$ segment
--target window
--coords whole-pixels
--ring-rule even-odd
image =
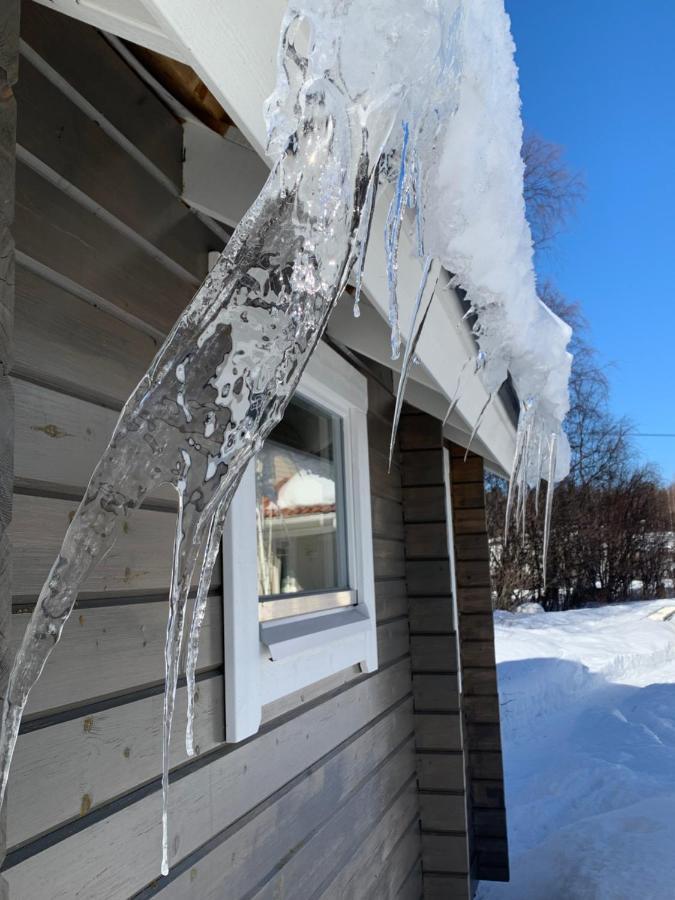
[[[292,400],[281,423],[276,427],[257,456],[255,467],[256,489],[256,527],[260,618],[264,621],[352,603],[355,599],[349,589],[344,472],[343,421],[340,416],[301,397]]]
[[[311,359],[286,413],[246,472],[230,508],[223,541],[226,723],[228,741],[238,741],[257,731],[262,706],[358,663],[365,672],[377,667],[367,434],[367,394],[365,377],[322,342]]]

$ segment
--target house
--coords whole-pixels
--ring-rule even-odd
[[[169,876],[160,877],[163,654],[176,500],[167,488],[150,497],[89,579],[30,699],[17,745],[5,805],[3,886],[10,900],[45,898],[428,898],[469,898],[478,880],[509,878],[483,487],[484,467],[509,472],[515,445],[516,415],[513,393],[506,389],[488,406],[472,441],[472,430],[489,396],[470,366],[477,350],[459,296],[447,288],[420,338],[391,468],[388,455],[399,363],[390,361],[383,250],[373,241],[365,272],[361,316],[354,319],[349,301],[339,304],[284,419],[265,446],[234,499],[207,604],[198,663],[193,758],[185,754],[185,683],[179,685],[171,761]],[[5,641],[11,611],[11,657],[75,508],[126,399],[264,180],[261,106],[273,83],[275,48],[284,4],[169,0],[21,2],[4,6],[2,53],[3,276],[0,297],[0,580]],[[403,320],[408,318],[419,280],[419,265],[402,249],[398,275]],[[461,376],[462,392],[450,420],[443,422]],[[376,208],[374,229],[382,230],[384,209]],[[12,86],[19,112],[14,138]]]

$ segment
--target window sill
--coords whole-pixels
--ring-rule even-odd
[[[326,644],[367,633],[372,626],[367,612],[357,606],[322,615],[301,617],[291,620],[282,620],[260,623],[260,640],[268,649],[271,660],[277,661]]]

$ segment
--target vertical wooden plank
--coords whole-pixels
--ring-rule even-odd
[[[483,458],[474,454],[466,455],[463,448],[451,444],[450,455],[454,553],[459,618],[460,658],[464,693],[462,701],[469,761],[467,770],[470,798],[469,810],[472,877],[478,880],[508,880],[508,856],[499,719],[489,561],[489,549],[485,515]],[[481,823],[487,814],[499,833],[502,842],[487,853],[480,852]],[[480,751],[481,765],[475,763],[476,751]],[[485,763],[485,757],[489,757],[489,771]]]
[[[447,897],[469,896],[469,841],[464,763],[464,743],[458,673],[457,635],[454,629],[453,589],[448,537],[451,526],[448,515],[442,423],[430,416],[408,408],[401,420],[401,469],[406,561],[406,578],[411,607],[410,620],[418,784],[420,795],[420,824],[422,839],[422,873],[426,879],[439,869],[439,858],[443,859],[442,870],[454,875]],[[452,836],[438,837],[438,832],[452,832]]]
[[[0,698],[4,700],[9,668],[9,627],[11,611],[11,561],[6,530],[11,518],[11,499],[13,475],[13,400],[9,375],[12,359],[12,325],[14,298],[14,245],[11,231],[14,217],[15,151],[16,139],[16,105],[13,89],[18,73],[19,16],[20,0],[5,0],[0,6]],[[0,863],[4,860],[6,845],[6,807],[0,814]],[[7,886],[4,879],[0,879],[0,896],[7,896]]]

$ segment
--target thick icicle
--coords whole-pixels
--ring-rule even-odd
[[[279,157],[259,198],[243,219],[221,257],[178,322],[126,406],[65,537],[61,552],[39,597],[13,667],[3,707],[0,740],[0,775],[4,792],[21,716],[30,690],[61,633],[85,575],[112,543],[119,524],[161,481],[173,484],[179,492],[180,512],[176,534],[169,623],[167,629],[163,787],[164,807],[163,870],[167,868],[166,801],[168,790],[168,754],[186,602],[200,544],[217,509],[271,429],[278,423],[354,264],[354,239],[360,225],[360,212],[396,113],[400,92],[388,84],[373,95],[363,93],[354,107],[337,75],[331,82],[324,56],[293,107],[301,111],[301,127],[284,137]],[[288,83],[308,78],[309,61],[301,59],[293,43],[298,16],[288,17],[281,49]]]

